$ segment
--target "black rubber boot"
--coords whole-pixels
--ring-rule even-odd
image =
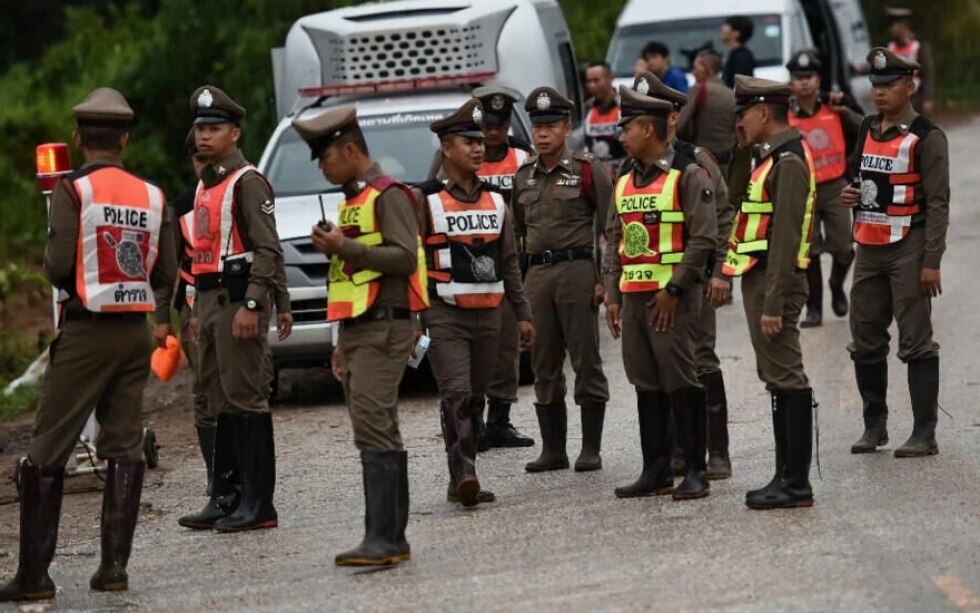
[[[487,426],[484,417],[484,411],[486,404],[485,397],[481,396],[472,396],[469,401],[470,403],[470,413],[473,424],[473,428],[475,435],[475,445],[476,451],[482,453],[489,450],[490,446],[486,437],[486,432]]]
[[[541,433],[542,443],[542,449],[539,457],[535,460],[526,464],[525,470],[532,473],[566,469],[569,468],[569,461],[566,450],[567,434],[567,411],[564,402],[550,404],[536,404],[535,407]]]
[[[813,494],[809,479],[809,473],[812,457],[813,415],[812,389],[801,390],[775,390],[777,403],[783,406],[785,419],[786,444],[786,458],[779,484],[752,496],[747,496],[746,503],[749,508],[760,510],[783,508],[808,507],[813,505]]]
[[[450,473],[450,489],[455,492],[459,502],[465,506],[475,506],[478,502],[477,497],[480,487],[475,468],[476,453],[475,424],[470,412],[471,408],[470,399],[466,397],[445,399],[440,402],[440,414],[446,446],[447,461]]]
[[[913,432],[908,440],[894,452],[895,457],[903,458],[936,455],[939,451],[935,436],[935,431],[938,419],[939,363],[939,358],[937,357],[908,361],[908,381],[914,420]]]
[[[240,499],[240,482],[236,436],[236,422],[231,414],[225,413],[217,418],[213,459],[212,493],[208,502],[201,511],[181,517],[177,522],[182,526],[194,529],[212,529],[217,521],[233,513],[237,507]]]
[[[703,373],[699,376],[699,380],[704,387],[707,399],[706,404],[707,426],[707,449],[708,453],[707,472],[707,479],[712,480],[726,479],[731,477],[732,471],[729,450],[728,417],[727,396],[722,371],[718,370]]]
[[[831,294],[831,304],[834,314],[839,317],[843,317],[847,315],[849,306],[847,294],[844,288],[844,282],[850,267],[850,262],[844,263],[840,263],[834,259],[832,266],[830,277],[828,282]]]
[[[22,468],[20,474],[20,545],[18,567],[15,577],[0,588],[0,602],[47,600],[55,597],[55,585],[48,572],[55,552],[63,491],[64,467],[39,467],[27,463]]]
[[[216,432],[216,426],[197,426],[197,431],[199,446],[206,466],[207,478],[207,486],[206,493],[210,496],[213,490],[213,462]]]
[[[244,412],[231,415],[236,421],[237,440],[241,487],[241,498],[234,512],[226,517],[217,520],[213,525],[217,531],[233,532],[276,527],[278,523],[277,512],[273,504],[276,475],[275,452],[273,425],[271,413]]]
[[[601,445],[604,423],[605,403],[584,403],[581,407],[582,447],[579,455],[574,464],[574,470],[580,472],[596,471],[602,469]]]
[[[706,473],[706,444],[707,434],[706,411],[706,395],[704,389],[697,387],[688,387],[676,391],[671,397],[679,440],[684,451],[685,467],[685,474],[681,483],[674,488],[672,494],[674,500],[686,500],[704,497],[710,495],[710,486]]]
[[[779,402],[776,393],[771,392],[771,408],[774,444],[775,466],[774,476],[767,485],[759,489],[749,490],[746,494],[746,500],[760,496],[780,486],[786,459],[786,425],[785,406]]]
[[[817,327],[822,325],[823,285],[822,271],[819,256],[813,256],[807,269],[807,278],[809,289],[807,304],[806,316],[800,323],[801,328]]]
[[[678,478],[682,478],[686,472],[686,467],[683,450],[678,432],[678,428],[676,419],[673,413],[673,408],[671,408],[668,424],[668,431],[667,438],[671,451],[671,465],[672,475]]]
[[[534,439],[524,435],[517,430],[510,421],[510,415],[511,403],[490,399],[489,401],[484,438],[484,443],[487,448],[506,448],[529,447],[535,444]]]
[[[380,451],[366,450],[361,452],[365,501],[365,536],[361,543],[355,548],[337,555],[334,563],[339,566],[380,566],[396,564],[410,560],[410,548],[404,534],[408,515],[407,464],[407,453],[402,450],[390,450]]]
[[[101,519],[101,558],[100,567],[90,580],[91,589],[99,591],[121,591],[128,590],[128,575],[126,569],[131,551],[134,534],[137,522],[145,468],[145,462],[123,459],[109,459],[104,492]]]
[[[670,416],[670,409],[667,395],[661,391],[637,391],[637,403],[641,446],[643,465],[641,474],[635,482],[629,485],[617,488],[613,491],[618,498],[628,498],[671,494],[673,490],[673,478],[670,465],[670,447],[668,443],[667,427]]]
[[[887,402],[888,370],[887,361],[883,360],[875,363],[854,362],[856,380],[863,404],[863,417],[865,429],[860,439],[851,446],[851,454],[873,453],[878,447],[887,445],[889,441],[887,430]]]

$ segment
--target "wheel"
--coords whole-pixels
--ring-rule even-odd
[[[534,383],[535,377],[531,362],[531,351],[525,351],[520,354],[519,383],[521,385],[530,385]]]
[[[154,469],[158,467],[159,463],[159,447],[155,433],[151,428],[144,428],[143,450],[146,463],[148,468]]]

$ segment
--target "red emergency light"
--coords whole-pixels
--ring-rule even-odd
[[[46,143],[36,146],[36,175],[39,188],[43,193],[50,193],[59,178],[72,171],[68,145],[64,143]]]
[[[439,88],[453,87],[486,82],[495,76],[495,72],[484,72],[462,75],[421,77],[409,79],[387,81],[358,83],[301,88],[299,92],[302,97],[312,97],[354,95],[361,95],[375,93],[381,94]]]

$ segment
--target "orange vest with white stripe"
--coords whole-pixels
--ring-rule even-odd
[[[621,157],[624,153],[618,139],[619,131],[618,123],[622,117],[620,108],[617,104],[604,112],[597,105],[593,104],[586,116],[584,124],[584,134],[589,150],[599,158],[605,160]]]
[[[530,155],[525,150],[514,147],[509,147],[507,153],[501,160],[494,162],[484,160],[477,172],[478,176],[489,184],[504,190],[513,190],[513,178],[519,168],[527,159]]]
[[[847,150],[842,121],[839,114],[826,105],[822,103],[817,113],[808,117],[800,117],[791,111],[789,115],[789,124],[799,129],[811,150],[816,181],[819,184],[835,180],[844,176],[847,169]]]
[[[189,268],[194,256],[194,210],[192,206],[190,211],[180,216],[178,221],[183,239],[183,246],[186,265],[181,265],[178,269],[179,274],[184,282],[184,298],[187,306],[193,308],[193,304],[195,295],[194,277]]]
[[[84,307],[89,311],[106,313],[135,312],[149,312],[155,310],[155,300],[150,279],[157,258],[165,204],[164,195],[159,188],[116,166],[102,166],[75,178],[72,183],[80,202],[76,264],[76,292]]]
[[[893,40],[888,43],[888,49],[893,53],[908,60],[918,63],[922,44],[920,40],[916,38],[910,38],[900,43]],[[913,74],[913,78],[917,91],[921,84],[921,69],[916,69]]]
[[[254,170],[254,166],[246,165],[232,172],[223,180],[214,186],[208,187],[202,181],[198,184],[192,216],[194,253],[191,271],[193,275],[217,273],[222,272],[225,258],[243,255],[251,262],[251,253],[246,251],[238,229],[235,217],[237,212],[236,187],[241,178],[248,172]]]
[[[675,154],[674,162],[670,170],[661,174],[651,183],[642,187],[634,186],[635,171],[630,171],[618,179],[615,191],[615,204],[622,226],[622,237],[618,246],[619,260],[622,266],[619,288],[622,293],[654,291],[664,288],[671,279],[674,271],[683,258],[684,244],[684,213],[681,206],[679,183],[683,174],[682,167],[688,163]]]
[[[898,242],[907,236],[911,226],[923,213],[924,197],[917,146],[933,127],[932,123],[920,116],[915,119],[906,134],[900,134],[887,141],[879,141],[873,138],[870,129],[870,118],[865,121],[861,133],[863,137],[860,164],[861,190],[861,200],[854,216],[853,237],[856,242],[863,245],[884,245]]]
[[[506,220],[506,204],[501,194],[491,189],[483,189],[477,202],[465,202],[454,197],[436,181],[420,186],[426,198],[426,205],[429,222],[429,231],[424,241],[430,265],[428,276],[433,281],[436,295],[447,304],[466,309],[489,309],[498,307],[505,294],[502,272],[501,238]]]

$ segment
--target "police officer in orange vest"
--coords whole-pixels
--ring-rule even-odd
[[[886,14],[889,20],[889,31],[892,38],[886,47],[893,53],[919,65],[912,76],[916,86],[916,90],[912,97],[912,106],[915,111],[927,116],[932,115],[935,109],[933,100],[935,76],[932,50],[928,43],[918,38],[915,34],[912,27],[913,12],[910,8],[898,7],[886,7]]]
[[[311,111],[294,119],[292,125],[308,145],[326,179],[344,190],[345,199],[339,206],[337,224],[324,221],[313,229],[313,246],[331,257],[328,278],[328,319],[339,323],[338,346],[334,349],[333,370],[345,389],[355,442],[361,454],[365,500],[366,533],[361,545],[335,556],[335,564],[345,566],[393,565],[409,560],[412,554],[405,536],[409,510],[407,455],[400,435],[397,410],[398,388],[416,339],[417,313],[428,307],[425,260],[419,230],[419,220],[415,198],[408,187],[383,174],[382,169],[372,161],[353,106],[342,106],[317,114]]]
[[[729,276],[740,276],[745,310],[759,375],[771,394],[777,472],[768,486],[746,493],[746,504],[753,509],[811,506],[814,502],[809,476],[812,452],[813,394],[804,367],[797,324],[808,293],[805,276],[812,230],[812,216],[816,187],[811,155],[798,130],[787,125],[791,90],[787,84],[739,75],[735,77],[737,129],[740,143],[758,146],[756,163],[735,220],[723,272]]]
[[[149,374],[150,336],[147,330],[147,313],[155,313],[153,337],[159,347],[171,333],[170,302],[177,267],[169,212],[161,189],[124,169],[120,157],[128,142],[128,129],[134,114],[124,97],[112,88],[97,88],[72,109],[78,127],[72,136],[86,163],[58,183],[52,195],[44,269],[53,286],[69,296],[61,302],[57,334],[50,347],[50,363],[43,382],[27,462],[20,473],[21,519],[19,566],[15,577],[0,588],[0,602],[51,599],[56,588],[47,571],[55,552],[66,464],[92,410],[101,427],[95,445],[106,466],[101,521],[101,564],[89,584],[94,591],[128,590],[127,565],[138,516],[145,464],[143,460],[142,395]]]
[[[276,527],[279,521],[273,502],[276,475],[273,424],[268,402],[268,378],[256,375],[267,371],[267,333],[272,307],[270,297],[283,270],[283,257],[276,229],[274,192],[264,177],[244,158],[237,145],[246,111],[218,87],[208,85],[198,88],[189,99],[193,114],[197,150],[208,159],[195,196],[192,274],[196,291],[193,312],[197,325],[200,376],[207,390],[209,410],[217,417],[211,499],[200,512],[180,517],[181,526],[230,532]],[[276,322],[281,331],[286,325],[287,314],[279,313]]]
[[[483,107],[479,99],[472,99],[451,115],[433,123],[431,128],[440,138],[444,179],[426,182],[418,187],[431,304],[421,319],[432,341],[428,356],[440,392],[441,420],[450,473],[448,499],[469,506],[494,500],[493,493],[481,489],[476,474],[477,435],[473,407],[480,407],[493,371],[484,366],[495,362],[501,341],[501,302],[508,302],[517,323],[522,348],[529,348],[533,341],[530,308],[524,295],[511,215],[501,192],[476,176],[484,162]]]
[[[617,497],[633,497],[672,493],[674,500],[701,498],[711,493],[706,474],[706,393],[698,378],[692,329],[700,318],[704,271],[717,245],[717,225],[713,184],[702,167],[671,145],[668,117],[675,112],[673,103],[644,95],[622,86],[620,92],[624,124],[621,139],[634,164],[615,183],[614,207],[609,210],[606,227],[607,325],[614,338],[623,337],[623,360],[628,380],[636,388],[643,466],[642,474],[633,484],[615,489]],[[681,483],[674,489],[668,432],[672,405],[687,470]]]
[[[584,125],[585,147],[608,166],[613,171],[625,156],[625,151],[619,139],[621,111],[613,81],[613,71],[607,62],[591,62],[585,70],[585,87],[591,98],[586,101],[586,113]]]
[[[823,252],[831,254],[833,261],[829,281],[832,311],[841,318],[847,314],[847,297],[843,284],[853,259],[853,249],[850,234],[851,216],[848,210],[840,205],[840,191],[847,183],[848,166],[847,157],[856,140],[862,116],[849,107],[854,101],[846,101],[841,93],[828,94],[821,92],[821,63],[817,50],[805,49],[794,53],[786,66],[791,75],[790,86],[793,92],[790,108],[789,124],[799,129],[812,151],[817,184],[817,190],[813,224],[814,234],[810,262],[807,272],[809,291],[806,316],[800,327],[813,327],[822,325],[823,285],[820,257]]]
[[[906,363],[914,424],[910,439],[894,451],[895,457],[917,457],[939,453],[935,437],[938,412],[939,370],[939,345],[932,339],[931,300],[942,293],[940,266],[946,244],[950,199],[948,145],[945,133],[910,107],[918,65],[883,48],[874,48],[868,56],[874,99],[878,114],[864,119],[858,141],[860,187],[847,186],[840,195],[843,204],[854,209],[853,239],[858,243],[851,297],[850,323],[853,342],[849,347],[862,400],[865,432],[851,448],[852,453],[869,453],[888,443],[887,410],[889,327],[894,318],[899,330],[898,358]]]

